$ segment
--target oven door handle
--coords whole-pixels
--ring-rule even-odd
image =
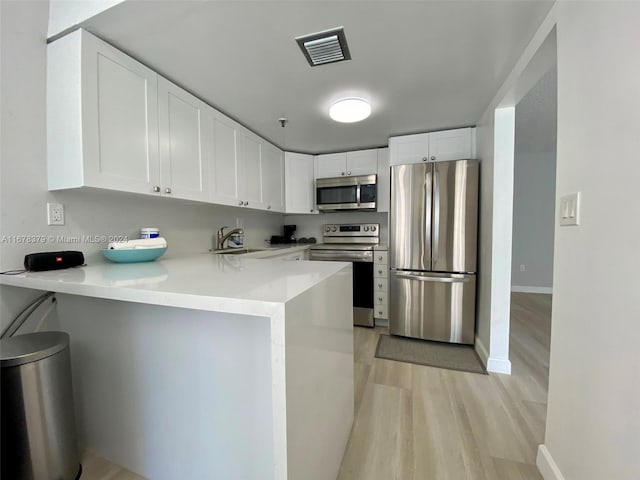
[[[356,202],[358,206],[360,206],[361,200],[361,186],[359,183],[356,188]]]
[[[342,251],[338,252],[317,250],[318,251],[310,251],[310,260],[333,261],[356,262],[362,262],[373,263],[373,252],[369,251],[357,252],[352,252],[346,253]]]

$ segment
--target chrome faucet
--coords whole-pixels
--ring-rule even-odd
[[[234,234],[242,234],[244,233],[242,228],[235,228],[229,231],[225,235],[224,230],[226,228],[231,228],[227,226],[224,226],[217,230],[216,241],[216,250],[220,250],[224,249],[224,244],[226,240]]]

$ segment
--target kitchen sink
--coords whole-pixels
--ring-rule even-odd
[[[233,248],[235,249],[228,248],[230,249],[218,250],[214,250],[213,253],[220,254],[241,254],[257,252],[264,251],[264,249],[242,248]]]

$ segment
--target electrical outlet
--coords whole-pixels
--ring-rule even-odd
[[[47,203],[47,217],[48,225],[65,225],[64,218],[64,209],[63,204],[51,203]]]
[[[523,272],[525,271],[525,266],[526,265],[522,264],[520,266],[520,271]]]

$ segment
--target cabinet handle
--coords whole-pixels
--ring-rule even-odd
[[[243,201],[240,201],[238,205],[241,206],[243,206],[244,202],[243,204]]]
[[[348,170],[347,175],[349,175],[350,177],[351,173],[350,170],[349,172]]]
[[[310,213],[313,213],[315,211],[312,209],[310,209]]]
[[[267,208],[268,209],[270,210],[271,209],[271,205],[268,205]]]
[[[344,176],[345,174],[345,172],[341,172],[341,176]]]
[[[154,186],[153,188],[153,192],[157,192],[156,193],[160,192],[160,186]]]
[[[382,311],[378,311],[379,316],[382,316],[383,311],[382,313]]]
[[[431,161],[435,161],[436,159],[436,157],[435,156],[431,156]]]
[[[166,194],[170,194],[172,193],[171,188],[167,187],[166,189],[165,187],[165,192]]]
[[[426,157],[422,157],[422,161],[425,161],[425,163],[428,159],[428,157],[424,156]]]
[[[247,201],[243,203],[245,204],[243,205],[248,206],[249,204],[249,202]]]
[[[382,297],[378,297],[379,302],[382,302],[383,300],[383,298]]]
[[[380,289],[383,287],[383,284],[379,283],[378,286]]]
[[[378,270],[378,273],[381,274],[383,273],[383,270]]]
[[[382,256],[378,256],[378,260],[381,261],[382,261],[383,257]]]

